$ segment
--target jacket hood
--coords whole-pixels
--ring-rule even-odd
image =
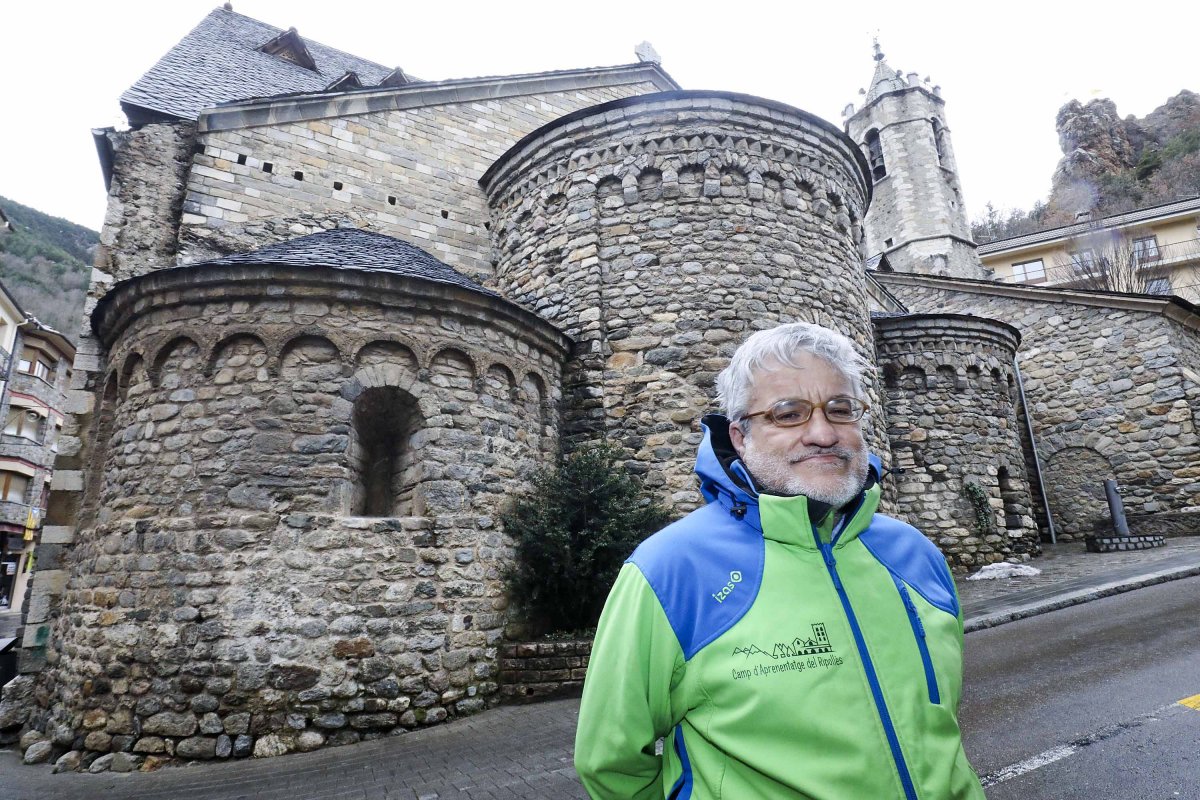
[[[733,515],[743,519],[757,529],[762,530],[758,507],[759,494],[771,494],[759,489],[734,448],[729,433],[729,420],[721,414],[710,414],[702,418],[701,423],[704,435],[698,450],[695,470],[700,480],[701,491],[707,503],[718,502],[728,507]],[[853,505],[858,502],[859,497],[880,481],[882,473],[880,458],[870,453],[866,479],[860,493],[846,505]],[[831,507],[827,504],[805,498],[810,519],[816,520],[824,517]]]

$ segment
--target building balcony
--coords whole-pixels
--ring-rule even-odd
[[[7,434],[0,434],[0,458],[13,458],[22,460],[41,469],[51,469],[57,453],[46,444],[40,443],[25,437]]]
[[[33,375],[15,370],[12,374],[9,390],[32,396],[52,409],[61,411],[64,404],[64,395],[62,391],[44,380]]]
[[[10,530],[17,528],[24,529],[27,523],[31,506],[24,503],[0,501],[0,526]],[[35,509],[35,519],[40,519],[40,515]]]

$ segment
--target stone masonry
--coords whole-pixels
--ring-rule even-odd
[[[1102,481],[1111,477],[1118,481],[1126,509],[1131,513],[1200,511],[1200,411],[1200,352],[1195,345],[1196,331],[1163,314],[1169,300],[1132,297],[1123,298],[1083,292],[1073,294],[1015,287],[994,288],[983,282],[954,282],[916,276],[882,275],[876,276],[912,309],[967,314],[1006,320],[1024,333],[1019,360],[1051,511],[1060,541],[1080,540],[1093,531],[1094,523],[1108,516]]]
[[[566,378],[565,434],[574,440],[603,435],[625,446],[633,467],[681,513],[701,502],[691,471],[700,434],[697,421],[711,406],[713,379],[735,347],[754,330],[793,320],[815,321],[844,331],[872,356],[864,274],[842,266],[853,262],[868,195],[857,151],[834,127],[794,109],[752,97],[706,92],[682,92],[616,101],[546,126],[518,144],[484,175],[499,258],[493,286],[561,327],[578,344]]]
[[[511,553],[492,516],[497,499],[509,495],[554,442],[553,408],[567,341],[537,318],[487,294],[382,274],[289,269],[264,264],[163,271],[122,283],[105,297],[96,314],[96,330],[109,357],[95,435],[108,448],[97,451],[75,541],[69,581],[41,695],[44,729],[73,731],[77,749],[200,757],[278,753],[370,738],[481,708],[495,700],[497,650],[507,603],[500,574]],[[365,431],[359,413],[364,397],[393,389],[416,419],[406,448],[412,485],[388,513],[369,516],[355,510],[356,454]]]
[[[134,128],[97,138],[111,196],[70,386],[46,528],[62,568],[35,575],[18,685],[0,698],[0,733],[28,722],[54,749],[181,759],[267,756],[384,736],[485,708],[502,698],[576,683],[588,657],[584,645],[516,645],[502,640],[509,613],[503,578],[513,550],[497,521],[506,501],[561,450],[605,437],[626,449],[627,465],[680,514],[700,503],[691,467],[716,373],[749,332],[793,320],[817,321],[848,334],[869,362],[867,440],[888,467],[885,507],[928,532],[959,569],[1037,554],[1036,495],[1023,458],[1037,449],[1064,539],[1089,533],[1096,514],[1088,492],[1112,471],[1123,485],[1130,514],[1200,509],[1200,351],[1195,310],[1174,302],[998,287],[978,278],[939,93],[879,62],[871,93],[847,133],[799,109],[748,95],[681,91],[657,63],[426,83],[222,9],[215,10],[122,98]],[[867,133],[878,133],[888,174],[872,178]],[[1029,403],[1021,407],[1013,356],[1019,357]],[[196,75],[204,76],[206,106],[192,104]],[[1034,421],[1035,440],[1024,447],[1022,412]]]
[[[872,147],[867,144],[869,137],[878,141],[878,162],[871,163],[875,194],[865,224],[864,251],[867,256],[885,255],[892,270],[973,278],[986,277],[977,257],[968,225],[943,100],[937,87],[931,87],[914,73],[904,76],[888,67],[881,53],[877,53],[877,69],[862,108],[847,107],[846,131],[870,159]]]
[[[490,164],[528,131],[580,108],[623,97],[655,91],[655,84],[644,81],[577,91],[551,91],[382,112],[331,115],[327,112],[313,119],[265,126],[222,128],[225,118],[202,117],[178,228],[182,259],[189,261],[250,249],[348,221],[420,245],[449,265],[476,277],[490,274],[488,212],[477,181]]]
[[[1016,557],[1027,558],[1040,550],[1021,450],[1013,365],[1020,338],[1015,329],[1001,322],[941,313],[876,318],[876,345],[883,368],[888,422],[896,478],[897,514],[932,537],[955,566],[968,568]]]

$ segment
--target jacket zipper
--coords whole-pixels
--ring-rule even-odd
[[[934,704],[940,703],[940,697],[931,657],[928,648],[926,632],[915,605],[907,588],[901,579],[894,575],[893,580],[900,594],[908,614],[911,626],[921,657],[924,668],[930,702]]]
[[[880,685],[861,630],[847,594],[838,574],[833,553],[833,545],[841,531],[840,529],[832,536],[829,544],[822,544],[817,526],[813,524],[812,531],[815,540],[837,592],[854,637],[856,646],[866,673],[873,697],[904,791],[906,800],[918,800],[914,785],[898,741],[898,737],[884,699]],[[849,522],[853,514],[844,517],[845,522]]]

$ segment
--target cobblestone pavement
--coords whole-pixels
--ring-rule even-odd
[[[312,797],[363,800],[541,800],[586,797],[575,776],[571,758],[579,701],[568,699],[531,705],[505,707],[429,729],[367,743],[269,759],[170,767],[151,774],[51,774],[49,765],[21,766],[16,748],[0,751],[0,797],[4,800],[87,800],[102,797],[118,800],[307,800]],[[1042,571],[1035,577],[984,581],[958,581],[967,621],[1009,609],[1053,601],[1064,594],[1116,584],[1134,585],[1147,576],[1194,568],[1200,572],[1200,537],[1169,539],[1166,546],[1155,550],[1090,555],[1080,543],[1046,546],[1044,555],[1030,563]]]

